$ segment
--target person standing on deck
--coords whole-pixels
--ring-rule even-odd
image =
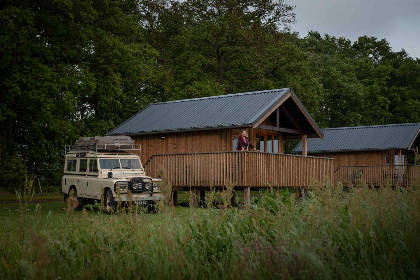
[[[248,137],[247,136],[246,130],[242,130],[238,137],[237,145],[236,150],[239,151],[249,151],[247,150],[252,149],[257,152],[256,148],[254,148],[250,142]]]

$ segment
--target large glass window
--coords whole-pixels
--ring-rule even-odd
[[[279,136],[272,134],[257,134],[256,137],[256,148],[262,152],[273,153],[279,153]]]
[[[99,159],[100,168],[103,169],[120,169],[120,163],[119,159]]]
[[[122,169],[141,169],[140,160],[138,159],[121,159],[121,165]]]
[[[268,153],[272,153],[273,151],[273,146],[272,135],[267,135],[267,151]]]
[[[262,151],[260,152],[265,152],[265,137],[262,135],[257,135],[256,140],[256,149]]]
[[[232,144],[232,150],[235,151],[237,147],[238,139],[238,137],[233,137]]]
[[[86,172],[87,170],[87,159],[81,159],[80,161],[79,172]]]
[[[93,159],[89,160],[89,172],[98,172],[97,160],[96,159]]]
[[[274,136],[273,145],[273,153],[277,153],[278,155],[279,151],[279,140],[278,136]]]
[[[77,160],[67,160],[67,171],[76,171]]]

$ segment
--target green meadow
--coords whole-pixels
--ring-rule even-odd
[[[220,203],[197,209],[183,206],[174,207],[161,204],[159,213],[149,214],[141,208],[132,207],[113,214],[104,212],[100,207],[87,205],[83,211],[73,211],[65,202],[24,203],[29,197],[21,197],[21,203],[0,203],[0,279],[334,279],[415,279],[420,277],[420,192],[412,189],[394,189],[385,187],[377,189],[355,188],[345,192],[331,187],[321,189],[313,189],[303,200],[288,191],[266,192],[256,197],[250,207],[230,207],[222,194]],[[189,198],[187,194],[180,198],[185,206]]]

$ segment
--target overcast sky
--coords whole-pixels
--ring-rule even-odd
[[[379,39],[385,38],[389,43],[393,51],[400,51],[403,47],[409,55],[414,58],[420,58],[420,0],[285,0],[287,4],[296,6],[295,10],[297,23],[292,25],[292,30],[299,32],[300,37],[305,37],[309,30],[318,31],[321,35],[328,34],[337,37],[344,37],[353,41],[357,40],[357,38],[364,35],[377,37]]]

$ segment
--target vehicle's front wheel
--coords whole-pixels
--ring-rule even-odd
[[[107,190],[106,194],[105,192],[104,202],[104,206],[106,211],[111,212],[115,211],[116,209],[116,203],[111,190]]]
[[[67,199],[70,199],[70,203],[72,207],[76,210],[82,210],[84,206],[84,200],[81,198],[77,196],[77,190],[76,188],[72,188],[69,193]]]

